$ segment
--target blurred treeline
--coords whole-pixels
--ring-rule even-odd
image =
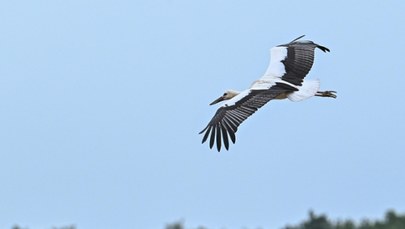
[[[364,219],[360,222],[356,222],[352,220],[332,220],[328,218],[325,214],[316,215],[313,211],[310,211],[307,219],[300,223],[296,225],[292,225],[288,224],[280,229],[405,229],[405,215],[398,214],[391,210],[386,212],[385,217],[381,220],[374,220]],[[200,226],[196,228],[186,228],[183,222],[174,222],[176,223],[169,224],[165,226],[165,229],[209,229],[203,226]],[[76,226],[70,225],[71,226],[57,227],[53,227],[50,229],[76,229]],[[17,225],[12,227],[12,229],[29,229],[26,227],[21,227]]]
[[[360,222],[356,222],[352,220],[331,220],[325,214],[317,215],[314,212],[310,211],[307,219],[297,225],[289,225],[282,228],[283,229],[405,229],[405,215],[400,215],[392,211],[387,211],[383,220],[373,220],[365,219]],[[182,222],[177,222],[166,226],[166,229],[187,229]],[[201,226],[193,229],[208,229],[207,227]],[[259,229],[264,229],[263,227]]]

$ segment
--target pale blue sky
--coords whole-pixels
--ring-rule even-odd
[[[159,0],[143,1],[48,0],[28,1],[21,0],[0,2],[0,228],[9,228],[15,224],[35,229],[74,224],[80,229],[135,229],[156,229],[182,218],[189,227],[203,225],[209,228],[279,228],[288,223],[296,223],[305,218],[309,208],[334,218],[380,217],[389,208],[405,213],[405,121],[404,91],[405,77],[403,73],[405,46],[404,1],[198,1]],[[244,89],[263,74],[269,61],[269,48],[287,42],[303,34],[308,38],[331,49],[330,53],[317,52],[315,64],[308,77],[321,79],[321,89],[338,90],[338,99],[313,98],[304,102],[272,101],[244,123],[238,131],[237,142],[230,150],[219,153],[201,144],[201,136],[197,134],[208,122],[217,108],[207,105],[227,89]]]

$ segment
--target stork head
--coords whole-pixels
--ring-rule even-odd
[[[228,100],[234,97],[240,93],[238,92],[233,90],[229,90],[227,91],[220,97],[215,100],[211,103],[209,104],[212,105],[216,104],[222,101]]]

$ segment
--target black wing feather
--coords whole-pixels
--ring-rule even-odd
[[[221,138],[221,128],[219,124],[217,124],[216,127],[216,135],[217,139],[216,137],[217,147],[218,152],[221,148],[221,141],[222,143]]]
[[[267,90],[253,90],[246,96],[233,105],[220,107],[217,111],[214,116],[208,124],[200,133],[201,134],[205,132],[202,142],[203,143],[210,137],[209,145],[211,149],[216,142],[217,151],[220,151],[222,146],[223,141],[225,149],[229,150],[229,137],[234,144],[236,140],[235,133],[238,131],[238,126],[261,107],[274,98],[283,93],[296,91],[295,88],[285,84],[278,84]]]
[[[284,80],[298,86],[301,86],[304,78],[309,72],[313,66],[314,58],[314,52],[315,48],[318,48],[324,52],[329,52],[330,50],[323,46],[317,44],[311,41],[297,41],[304,36],[300,36],[300,37],[287,44],[277,46],[280,47],[287,47],[287,56],[282,62],[285,67],[286,74],[281,77]]]
[[[214,144],[215,140],[215,133],[216,129],[214,124],[211,129],[210,127],[211,132],[210,143],[210,148],[212,148]]]
[[[222,136],[223,138],[224,146],[226,149],[227,151],[229,148],[229,142],[227,133],[227,129],[225,127],[226,123],[225,125],[220,125],[221,127]]]

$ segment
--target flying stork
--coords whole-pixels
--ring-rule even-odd
[[[249,89],[244,90],[240,92],[233,90],[226,91],[222,96],[212,102],[210,105],[216,104],[222,101],[227,101],[217,111],[209,123],[199,134],[205,133],[202,140],[203,144],[209,137],[209,145],[211,149],[216,141],[217,150],[221,151],[222,141],[227,151],[229,148],[229,137],[234,144],[236,139],[235,135],[240,124],[269,101],[275,99],[283,99],[287,98],[292,101],[300,101],[315,96],[336,98],[336,91],[319,91],[320,84],[319,80],[303,80],[313,66],[314,58],[314,51],[317,47],[324,52],[330,52],[328,48],[307,40],[298,40],[305,36],[303,35],[288,43],[271,48],[270,52],[271,56],[269,65],[265,73],[260,79],[253,82]]]

